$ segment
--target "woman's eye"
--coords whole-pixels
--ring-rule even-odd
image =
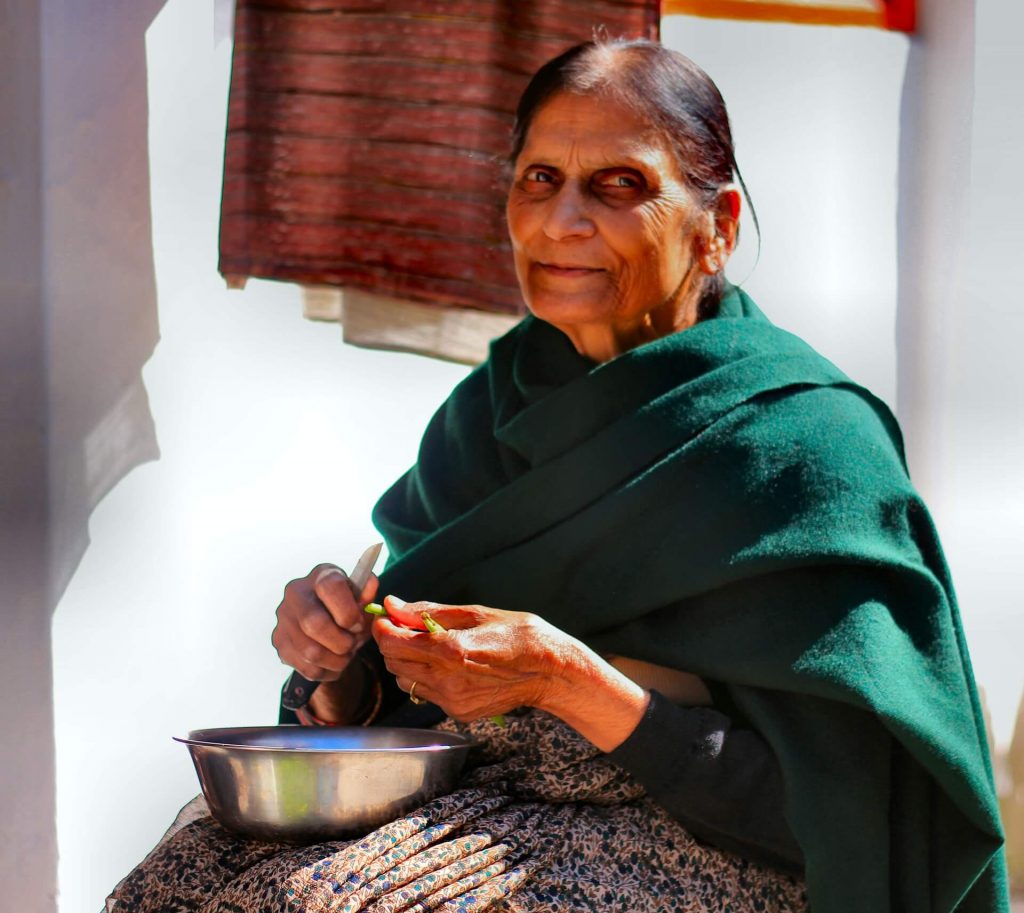
[[[557,174],[549,170],[539,167],[530,167],[523,171],[516,185],[519,192],[540,197],[546,197],[555,191],[558,180]]]
[[[610,172],[598,176],[597,186],[601,191],[619,194],[631,194],[641,191],[645,185],[641,177],[631,172]]]
[[[602,175],[599,184],[603,187],[615,190],[639,190],[642,185],[640,178],[633,174],[619,172],[617,173]]]
[[[553,177],[549,172],[535,169],[531,169],[524,173],[524,180],[533,183],[549,183],[553,182]]]

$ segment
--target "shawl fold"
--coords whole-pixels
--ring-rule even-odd
[[[787,820],[805,852],[808,895],[814,913],[897,910],[978,912],[1007,910],[1002,838],[980,708],[952,585],[930,517],[908,478],[898,426],[886,406],[797,338],[771,324],[743,292],[731,290],[718,317],[596,365],[579,356],[562,333],[530,316],[493,344],[489,360],[461,383],[427,426],[417,464],[382,497],[373,517],[392,551],[381,589],[411,599],[481,604],[537,613],[595,648],[703,675],[720,701],[763,734],[779,758],[785,783]]]

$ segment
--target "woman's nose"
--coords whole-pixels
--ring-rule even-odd
[[[568,182],[550,201],[544,222],[544,232],[550,239],[558,241],[574,238],[587,238],[594,234],[595,226],[589,211],[588,201],[582,191]]]

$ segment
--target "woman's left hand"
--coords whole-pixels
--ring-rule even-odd
[[[611,750],[632,732],[647,706],[649,695],[583,644],[536,615],[479,606],[450,606],[427,602],[405,604],[389,595],[384,604],[418,615],[426,611],[446,632],[430,633],[399,626],[382,616],[374,622],[373,633],[388,669],[396,676],[399,687],[408,692],[415,685],[415,696],[439,705],[450,717],[463,722],[498,715],[519,707],[536,707],[560,717],[605,751]]]

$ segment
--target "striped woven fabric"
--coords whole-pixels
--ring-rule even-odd
[[[221,217],[220,270],[229,280],[259,277],[350,287],[403,299],[515,313],[522,308],[506,236],[501,174],[516,102],[531,73],[546,60],[602,28],[612,35],[657,37],[659,13],[656,0],[241,0],[237,4]]]

